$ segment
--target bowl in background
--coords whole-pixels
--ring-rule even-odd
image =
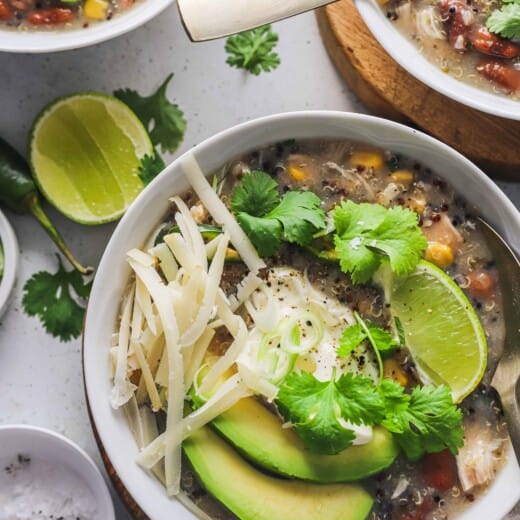
[[[19,248],[16,236],[12,227],[2,211],[0,211],[0,241],[2,245],[4,257],[4,270],[3,274],[0,278],[0,317],[4,314],[10,302],[11,296],[16,282],[19,264]]]
[[[355,0],[355,5],[371,33],[386,51],[396,62],[413,76],[428,86],[449,98],[473,108],[497,116],[514,120],[520,120],[520,102],[509,99],[503,95],[491,93],[458,80],[446,73],[442,72],[440,68],[431,62],[422,55],[414,44],[393,25],[392,21],[387,18],[383,9],[377,0]]]
[[[64,468],[73,474],[89,488],[96,502],[97,512],[95,520],[115,520],[115,515],[112,500],[106,484],[100,471],[92,460],[80,447],[61,435],[50,430],[28,425],[5,425],[0,427],[0,459],[16,459],[18,455],[42,460],[51,465],[55,464],[60,468]]]
[[[85,28],[59,30],[32,30],[0,29],[0,51],[16,53],[43,53],[76,49],[105,41],[130,31],[142,25],[160,13],[174,1],[172,0],[144,0],[112,19],[94,23]]]
[[[181,519],[193,518],[193,514],[177,500],[169,500],[161,484],[136,464],[137,447],[122,410],[115,411],[110,407],[109,396],[112,385],[109,351],[122,297],[130,274],[125,258],[128,250],[142,245],[170,207],[169,197],[187,189],[189,185],[181,173],[180,158],[173,163],[140,194],[118,225],[105,251],[94,281],[86,317],[83,340],[84,376],[91,417],[104,449],[114,469],[129,493],[145,513],[154,520]],[[464,193],[470,205],[479,208],[486,208],[485,217],[502,235],[516,251],[520,253],[520,214],[511,202],[483,172],[453,149],[418,131],[396,123],[365,115],[323,111],[290,113],[266,117],[248,122],[224,131],[194,147],[191,151],[204,171],[209,175],[235,156],[266,144],[289,139],[318,138],[346,138],[368,143],[416,158],[452,183],[459,192]],[[476,518],[499,520],[509,511],[520,497],[520,470],[511,450],[508,464],[490,487],[490,491],[465,511],[457,520],[472,520]]]

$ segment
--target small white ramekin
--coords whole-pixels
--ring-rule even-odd
[[[37,458],[51,464],[59,465],[74,474],[88,486],[96,502],[97,512],[96,518],[100,520],[115,520],[114,508],[108,488],[100,471],[92,460],[81,448],[65,437],[53,431],[29,425],[6,425],[0,427],[0,459],[15,457],[19,454],[33,458]]]

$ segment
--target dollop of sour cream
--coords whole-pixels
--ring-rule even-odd
[[[250,370],[254,370],[254,360],[258,359],[262,343],[268,335],[275,335],[282,324],[299,316],[313,315],[320,323],[320,340],[307,352],[297,357],[294,367],[311,373],[320,381],[329,381],[335,372],[337,378],[346,373],[350,372],[363,375],[377,381],[378,377],[378,368],[368,347],[362,343],[347,358],[339,358],[337,352],[343,332],[348,327],[356,323],[352,310],[338,300],[313,287],[304,272],[287,267],[277,267],[269,270],[266,282],[244,303],[254,324],[249,333],[246,350],[240,357],[240,362],[247,364]],[[357,437],[353,444],[364,444],[372,439],[372,427],[353,425],[344,421],[340,417],[339,421],[345,427],[354,431]],[[315,332],[305,330],[305,323],[300,324],[301,336],[311,335]],[[311,328],[312,322],[306,323]]]

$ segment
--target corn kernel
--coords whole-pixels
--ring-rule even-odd
[[[426,199],[421,195],[416,195],[418,196],[413,196],[409,198],[406,204],[407,206],[418,214],[421,215],[423,214],[426,207]]]
[[[108,0],[86,0],[84,8],[84,12],[85,16],[92,19],[99,20],[105,19],[107,13],[108,5]]]
[[[439,242],[429,242],[427,248],[425,252],[425,259],[431,262],[440,268],[445,269],[451,265],[454,259],[454,255],[452,250],[450,246],[443,244]]]
[[[391,358],[383,361],[383,371],[384,377],[392,379],[400,384],[401,386],[406,387],[409,382],[409,378],[403,370],[397,360]]]
[[[375,170],[380,169],[383,165],[383,158],[381,154],[374,152],[366,152],[359,151],[351,153],[353,154],[350,157],[350,163],[354,166],[362,166],[366,168],[371,168]]]
[[[413,182],[414,178],[413,173],[408,170],[397,170],[390,175],[389,178],[394,183],[403,185],[407,188]]]
[[[289,165],[287,169],[287,170],[289,174],[294,180],[298,182],[302,182],[305,178],[306,176],[305,171],[301,168],[293,165]]]

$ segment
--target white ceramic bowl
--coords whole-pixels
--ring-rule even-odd
[[[412,75],[433,89],[448,97],[471,107],[493,115],[515,120],[520,120],[520,102],[512,100],[500,95],[485,91],[458,80],[442,71],[435,65],[428,61],[406,37],[398,31],[393,23],[386,17],[385,12],[377,0],[355,0],[356,7],[373,35],[394,60]]]
[[[111,20],[92,24],[87,28],[81,28],[70,30],[58,30],[54,31],[42,30],[23,30],[0,29],[0,51],[4,51],[16,53],[43,53],[75,49],[99,43],[130,31],[145,23],[157,15],[173,2],[173,0],[144,0]]]
[[[169,206],[168,197],[187,189],[178,160],[173,163],[142,192],[118,225],[103,255],[94,283],[87,312],[84,334],[84,372],[87,395],[96,428],[105,450],[123,484],[147,515],[154,520],[194,518],[192,514],[177,501],[168,499],[161,485],[133,462],[138,450],[122,411],[114,411],[110,406],[111,373],[108,353],[121,299],[129,274],[125,259],[127,250],[142,245],[151,231],[161,220]],[[520,215],[511,202],[483,172],[454,150],[423,133],[389,121],[364,115],[335,112],[300,112],[272,116],[245,123],[220,133],[200,144],[191,150],[205,172],[211,173],[237,154],[274,142],[294,138],[330,137],[352,139],[374,144],[415,158],[449,180],[476,207],[485,209],[486,219],[496,227],[516,250],[520,253]],[[511,509],[520,496],[520,470],[512,454],[508,465],[500,474],[487,494],[467,510],[458,520],[472,520],[479,518],[498,520]]]
[[[0,459],[11,459],[16,458],[18,454],[42,460],[51,465],[56,464],[72,473],[87,485],[95,499],[97,510],[96,520],[116,520],[112,500],[108,488],[100,471],[92,460],[80,447],[61,435],[50,430],[28,425],[6,425],[0,427]]]
[[[0,210],[0,241],[2,245],[4,254],[4,271],[3,275],[0,279],[0,318],[6,310],[9,304],[14,286],[16,282],[19,264],[19,248],[17,239],[13,229],[4,214]]]

